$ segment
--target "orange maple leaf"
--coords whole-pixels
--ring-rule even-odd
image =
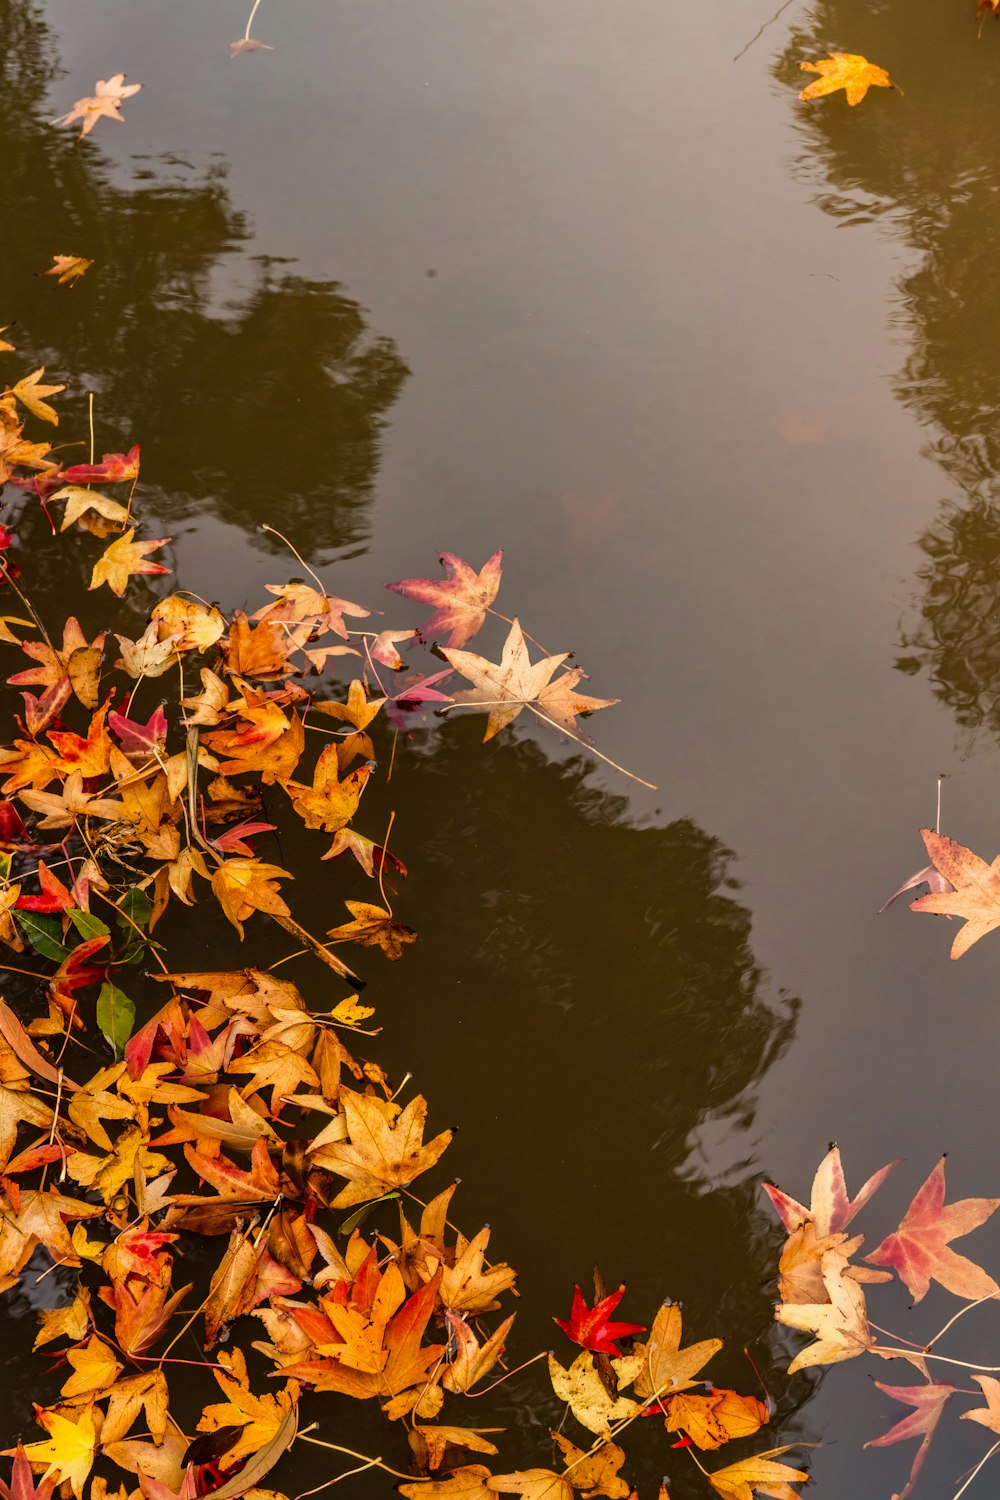
[[[388,958],[395,961],[401,958],[402,944],[415,942],[417,935],[412,929],[394,920],[390,912],[378,905],[361,901],[345,900],[345,904],[352,915],[352,921],[328,931],[327,936],[334,943],[349,941],[355,942],[362,946],[380,946]]]
[[[855,106],[862,100],[871,86],[895,88],[886,70],[870,63],[863,55],[833,52],[828,57],[817,62],[800,62],[800,69],[821,74],[820,80],[805,87],[800,93],[799,99],[807,101],[844,88],[849,106]]]

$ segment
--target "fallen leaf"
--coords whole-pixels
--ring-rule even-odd
[[[696,1375],[723,1345],[723,1341],[717,1338],[706,1340],[681,1349],[682,1315],[680,1306],[675,1303],[664,1303],[658,1311],[647,1343],[635,1345],[634,1354],[641,1358],[641,1368],[635,1380],[636,1395],[646,1400],[665,1393],[683,1390],[691,1386]]]
[[[607,1496],[611,1500],[626,1500],[631,1488],[618,1472],[625,1460],[624,1450],[612,1442],[604,1442],[593,1454],[581,1449],[562,1434],[553,1431],[550,1436],[560,1449],[567,1468],[566,1476],[574,1489],[581,1491],[584,1500],[594,1500],[598,1496]]]
[[[898,1421],[884,1435],[864,1443],[865,1447],[884,1447],[920,1436],[922,1440],[913,1461],[906,1485],[893,1500],[907,1500],[921,1469],[946,1403],[956,1388],[948,1384],[932,1383],[908,1387],[894,1387],[875,1381],[875,1385],[888,1396],[913,1408],[912,1412]],[[961,1415],[979,1420],[974,1412],[966,1412]],[[992,1381],[1000,1394],[1000,1382]]]
[[[1000,926],[1000,855],[990,866],[964,846],[929,829],[922,829],[921,833],[934,867],[951,887],[917,899],[911,903],[910,910],[958,917],[965,923],[956,934],[951,951],[951,959],[958,959],[977,941]]]
[[[405,1186],[437,1162],[452,1139],[453,1130],[445,1130],[424,1145],[423,1138],[427,1109],[426,1099],[419,1095],[410,1102],[392,1124],[389,1117],[390,1106],[384,1105],[373,1095],[362,1095],[341,1086],[340,1103],[347,1122],[348,1141],[323,1145],[311,1157],[313,1165],[347,1178],[347,1184],[333,1201],[333,1207],[343,1208],[379,1197],[389,1189]]]
[[[753,1500],[754,1495],[764,1495],[776,1500],[801,1500],[790,1484],[808,1482],[808,1473],[774,1461],[775,1457],[790,1450],[787,1445],[738,1462],[707,1474],[709,1481],[723,1500]]]
[[[479,573],[455,554],[443,552],[438,556],[445,573],[444,580],[413,578],[385,585],[392,591],[403,596],[436,607],[418,632],[422,640],[433,639],[438,632],[448,632],[447,646],[462,647],[478,632],[499,589],[503,550],[493,553]]]
[[[106,583],[118,597],[124,596],[130,576],[168,574],[171,570],[165,566],[147,561],[147,554],[168,543],[170,538],[138,543],[133,542],[135,531],[131,528],[109,545],[94,567],[89,589],[93,590]]]
[[[868,1324],[864,1294],[856,1280],[844,1274],[847,1264],[845,1257],[836,1250],[830,1250],[821,1258],[823,1281],[829,1301],[812,1304],[779,1304],[775,1311],[775,1318],[785,1325],[814,1335],[814,1341],[799,1353],[787,1368],[790,1374],[812,1366],[836,1363],[858,1356],[875,1343]]]
[[[136,94],[142,88],[141,84],[124,85],[125,73],[117,73],[107,80],[98,80],[95,86],[95,95],[78,99],[68,113],[55,119],[52,123],[58,125],[69,125],[78,119],[82,121],[80,136],[86,136],[102,117],[124,122],[124,117],[120,112],[119,106],[123,100]]]
[[[700,1450],[715,1450],[730,1441],[753,1435],[769,1420],[769,1411],[764,1403],[752,1396],[743,1396],[732,1390],[716,1389],[707,1395],[696,1395],[685,1392],[666,1398],[665,1426],[667,1431],[684,1433]]]
[[[59,285],[73,285],[94,264],[94,260],[81,257],[64,255],[59,254],[52,257],[54,263],[52,267],[38,274],[57,277]]]
[[[487,1490],[494,1494],[505,1493],[522,1495],[527,1500],[572,1500],[573,1490],[568,1480],[550,1470],[539,1468],[535,1468],[491,1477],[487,1482]]]
[[[832,1145],[818,1168],[813,1181],[810,1206],[806,1207],[771,1184],[762,1185],[783,1224],[791,1232],[808,1220],[814,1223],[817,1236],[821,1238],[845,1229],[882,1184],[898,1161],[887,1164],[868,1179],[852,1201],[848,1196],[839,1147]]]
[[[411,928],[395,921],[390,912],[378,905],[359,901],[346,900],[345,904],[352,916],[352,921],[329,930],[326,936],[334,943],[349,941],[368,947],[380,946],[389,959],[396,961],[402,957],[402,945],[415,942],[417,935]]]
[[[79,1413],[77,1420],[73,1421],[54,1410],[47,1410],[35,1405],[36,1418],[49,1434],[48,1440],[25,1445],[24,1452],[30,1463],[44,1463],[46,1467],[42,1478],[56,1477],[60,1483],[68,1481],[77,1500],[82,1500],[83,1485],[94,1462],[98,1438],[95,1422],[95,1410],[92,1403]],[[3,1450],[10,1454],[16,1450]]]
[[[559,677],[553,676],[570,654],[563,652],[531,663],[519,622],[515,618],[504,646],[500,663],[493,663],[471,652],[443,649],[442,653],[453,667],[474,684],[473,688],[457,692],[453,697],[454,703],[488,712],[488,723],[483,742],[489,740],[528,708],[542,721],[576,738],[583,738],[575,722],[576,715],[596,711],[620,701],[591,698],[575,690],[584,673],[579,667],[568,670]]]
[[[871,86],[894,87],[887,72],[860,55],[834,52],[818,62],[801,62],[800,69],[821,74],[820,80],[805,87],[798,96],[802,100],[811,100],[844,88],[849,106],[855,106],[862,100]]]
[[[988,1220],[1000,1205],[1000,1199],[972,1198],[945,1205],[945,1176],[943,1156],[914,1198],[899,1228],[883,1240],[864,1260],[877,1264],[890,1266],[897,1272],[917,1303],[924,1297],[933,1279],[958,1296],[971,1301],[1000,1294],[1000,1287],[981,1267],[948,1248],[949,1241],[968,1233]]]
[[[65,385],[42,385],[41,378],[45,372],[44,366],[18,381],[14,386],[9,388],[13,395],[39,419],[58,425],[58,416],[54,409],[44,398],[65,390]]]
[[[588,1308],[579,1286],[575,1286],[569,1320],[553,1319],[568,1337],[583,1348],[620,1357],[622,1352],[614,1340],[646,1331],[646,1325],[635,1325],[608,1321],[610,1316],[624,1295],[626,1287],[623,1283],[617,1291],[596,1302],[593,1308]]]
[[[593,1352],[584,1349],[568,1369],[564,1369],[550,1352],[548,1359],[549,1373],[556,1396],[570,1406],[576,1419],[590,1431],[603,1439],[609,1436],[612,1423],[635,1415],[641,1409],[637,1402],[625,1396],[611,1397],[608,1392],[595,1365]]]

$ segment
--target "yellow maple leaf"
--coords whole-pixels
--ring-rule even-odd
[[[44,398],[65,390],[65,385],[44,385],[40,383],[45,371],[43,366],[17,382],[11,389],[13,395],[39,419],[58,425],[58,416],[55,410]]]
[[[775,1458],[788,1451],[791,1444],[746,1459],[707,1474],[709,1481],[723,1500],[754,1500],[754,1495],[763,1495],[775,1500],[802,1500],[791,1487],[791,1483],[808,1482],[809,1474],[785,1464],[774,1462]]]
[[[123,596],[130,577],[137,574],[165,574],[172,571],[165,566],[147,561],[147,554],[166,544],[170,538],[137,543],[133,541],[135,530],[131,528],[109,545],[94,567],[89,589],[93,590],[106,583],[119,598]]]
[[[348,1179],[347,1185],[333,1202],[336,1208],[348,1207],[380,1196],[389,1189],[404,1186],[435,1164],[451,1141],[453,1131],[446,1130],[427,1143],[423,1143],[427,1104],[422,1096],[416,1096],[392,1124],[388,1115],[392,1107],[372,1096],[363,1096],[342,1086],[339,1099],[347,1121],[348,1142],[326,1144],[311,1156],[312,1164]]]
[[[281,916],[290,916],[288,907],[278,892],[277,879],[281,877],[291,878],[289,872],[275,865],[253,859],[231,859],[220,864],[212,876],[213,891],[227,917],[237,929],[242,940],[244,935],[243,922],[253,911],[258,910]]]
[[[389,911],[376,904],[345,899],[345,904],[352,915],[352,921],[329,930],[327,936],[335,943],[351,941],[367,947],[380,946],[390,960],[398,960],[402,953],[402,944],[415,942],[417,934],[410,928],[395,921]]]
[[[76,256],[70,256],[59,254],[52,257],[54,263],[52,267],[38,274],[49,276],[56,276],[58,280],[57,284],[72,286],[94,263],[93,259]]]
[[[258,1397],[251,1392],[244,1356],[238,1349],[231,1354],[222,1351],[217,1358],[226,1373],[216,1370],[214,1375],[227,1400],[206,1406],[198,1423],[198,1431],[216,1431],[221,1427],[242,1426],[238,1441],[226,1452],[226,1463],[231,1466],[237,1458],[246,1457],[258,1451],[274,1438],[298,1400],[299,1385],[295,1380],[287,1381],[285,1389]]]
[[[77,1420],[73,1421],[53,1409],[35,1408],[37,1420],[50,1435],[48,1440],[25,1445],[25,1454],[32,1465],[46,1465],[42,1479],[54,1476],[61,1482],[68,1481],[77,1500],[82,1500],[83,1485],[93,1465],[98,1439],[93,1402],[78,1414]]]
[[[862,100],[871,86],[890,88],[896,87],[885,70],[871,63],[862,55],[834,52],[827,57],[816,62],[803,61],[800,65],[800,69],[821,74],[820,79],[802,89],[798,98],[806,101],[829,94],[843,87],[849,105],[855,106]]]

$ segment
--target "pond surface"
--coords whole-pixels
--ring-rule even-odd
[[[284,531],[336,591],[412,623],[382,582],[432,572],[441,547],[475,563],[505,548],[502,607],[551,649],[575,649],[596,693],[623,701],[591,724],[602,751],[660,787],[654,793],[527,731],[480,746],[481,721],[454,719],[399,747],[392,780],[371,802],[412,871],[396,909],[421,935],[398,966],[367,961],[383,1026],[377,1054],[396,1079],[411,1070],[437,1124],[462,1126],[447,1161],[462,1180],[458,1217],[522,1272],[514,1360],[555,1341],[550,1321],[597,1260],[636,1320],[668,1296],[683,1299],[690,1335],[731,1340],[716,1378],[753,1391],[744,1343],[780,1405],[772,1441],[810,1440],[816,1496],[892,1494],[913,1450],[859,1451],[901,1413],[852,1365],[818,1383],[783,1376],[790,1346],[770,1323],[777,1231],[757,1184],[765,1177],[802,1196],[830,1139],[840,1142],[852,1186],[893,1156],[906,1157],[869,1218],[873,1245],[945,1149],[953,1197],[998,1191],[998,943],[985,942],[952,965],[945,924],[877,907],[925,859],[917,828],[933,820],[936,775],[944,771],[944,830],[993,858],[1000,722],[1000,163],[993,144],[1000,93],[1000,28],[933,0],[794,4],[737,59],[771,10],[760,0],[714,6],[632,0],[263,2],[254,31],[276,49],[227,59],[247,17],[236,0],[0,0],[7,231],[0,259],[0,322],[14,321],[19,364],[69,382],[60,435],[85,434],[86,390],[96,391],[99,449],[142,443],[146,534],[172,536],[170,581],[234,607],[300,571],[262,522]],[[27,581],[43,613],[136,633],[152,595],[136,588],[113,620],[86,590],[91,539],[68,543],[58,576],[31,566],[40,520],[26,515],[18,530]],[[798,103],[799,59],[859,51],[888,68],[906,92]],[[500,1390],[482,1420],[511,1427],[505,1465],[545,1461],[544,1430],[558,1410],[529,1377]],[[47,123],[119,68],[145,87],[84,144]],[[207,902],[171,930],[187,967],[235,967],[248,957]],[[650,1498],[664,1468],[681,1500],[707,1491],[652,1422],[629,1443],[630,1472]],[[30,1431],[29,1308],[21,1298],[7,1323],[5,1436]],[[952,1421],[916,1493],[944,1496],[985,1449],[979,1429]],[[295,891],[297,917],[314,932],[337,921],[342,891],[326,865]],[[71,292],[37,276],[56,252],[93,256],[96,266]],[[361,1412],[355,1444],[400,1463],[404,1437]],[[963,1352],[997,1363],[997,1325],[969,1319]],[[328,1475],[296,1449],[288,1494]],[[1000,1235],[985,1229],[967,1249],[995,1268]],[[944,1293],[929,1297],[925,1332],[955,1308]],[[287,948],[256,930],[254,958],[267,963]],[[388,1494],[369,1473],[343,1493]],[[306,858],[286,831],[285,860]]]

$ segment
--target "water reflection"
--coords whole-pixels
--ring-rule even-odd
[[[340,547],[366,537],[382,426],[409,372],[391,339],[370,333],[363,309],[332,282],[307,281],[280,263],[246,256],[252,230],[230,202],[221,166],[198,172],[179,162],[144,164],[128,186],[113,179],[98,142],[54,129],[45,113],[46,88],[57,74],[52,34],[37,6],[0,0],[0,125],[5,141],[5,194],[17,211],[18,234],[6,238],[0,278],[0,301],[21,357],[43,361],[79,394],[60,403],[67,415],[59,432],[85,432],[83,389],[95,389],[105,448],[143,442],[145,471],[161,492],[160,513],[170,521],[206,509],[252,532],[261,520],[294,534],[299,547],[311,551]],[[83,244],[97,264],[72,291],[39,276],[56,251],[77,254]]]
[[[906,89],[906,99],[885,95],[849,111],[840,97],[822,108],[798,106],[795,123],[808,145],[797,166],[819,189],[817,204],[845,224],[880,218],[917,254],[917,264],[898,281],[895,320],[905,333],[910,351],[893,384],[896,396],[928,432],[926,450],[966,499],[943,502],[938,516],[917,542],[923,553],[916,619],[901,632],[899,668],[907,672],[927,668],[934,693],[952,709],[960,726],[1000,731],[1000,634],[996,575],[1000,530],[1000,286],[991,272],[992,250],[1000,230],[1000,164],[982,123],[993,111],[995,37],[988,32],[972,50],[962,18],[946,8],[925,8],[916,24],[901,26],[894,8],[846,0],[829,0],[812,8],[807,28],[797,29],[775,72],[785,82],[798,81],[797,63],[836,48],[861,52],[888,68]]]

